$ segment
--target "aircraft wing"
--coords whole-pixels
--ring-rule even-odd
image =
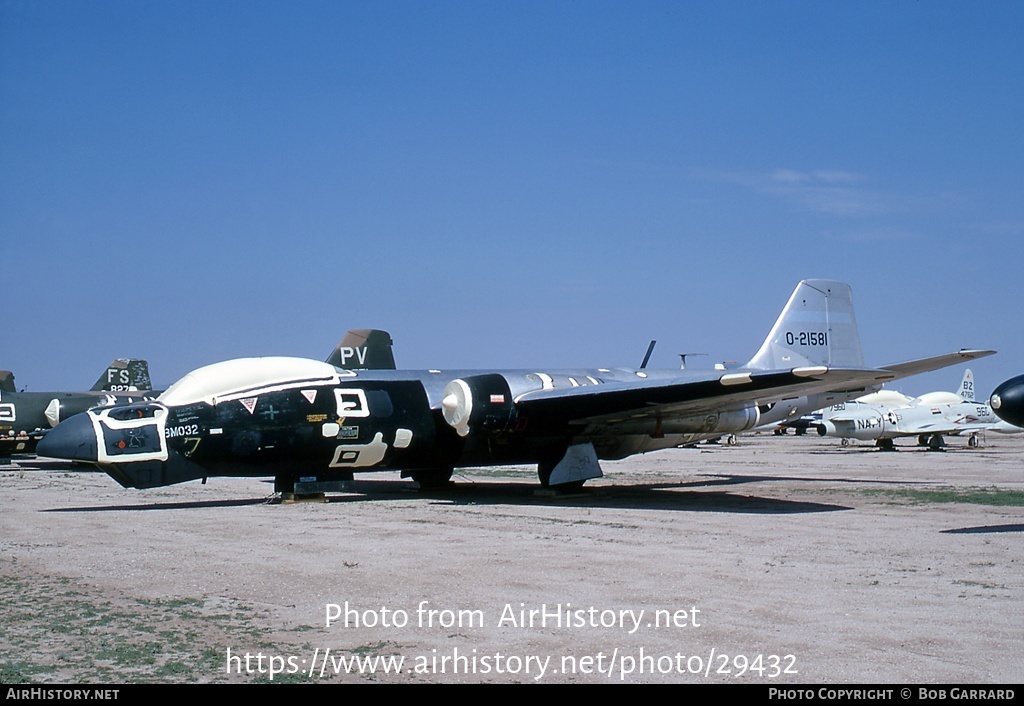
[[[937,370],[956,364],[989,356],[995,354],[995,350],[962,349],[956,352],[902,363],[883,366],[883,368],[895,374],[895,379]]]
[[[828,369],[821,366],[782,371],[708,372],[669,380],[644,380],[529,392],[516,400],[517,408],[531,419],[542,423],[559,421],[576,425],[600,424],[613,426],[617,423],[656,417],[664,419],[689,418],[741,409],[755,405],[765,405],[790,397],[844,389],[877,385],[894,379],[893,373],[882,369]]]
[[[927,422],[909,426],[901,430],[903,434],[910,436],[925,433],[951,433],[957,430],[959,427],[949,420],[942,420],[937,422]]]
[[[539,422],[584,425],[594,424],[609,425],[655,417],[667,420],[674,418],[692,418],[747,408],[753,405],[768,405],[791,397],[874,387],[904,377],[991,355],[996,351],[963,349],[954,353],[872,369],[848,369],[811,366],[780,371],[688,371],[686,377],[541,390],[527,393],[515,400],[520,412]]]
[[[956,432],[973,431],[983,431],[991,428],[995,425],[990,421],[985,421],[967,418],[961,418],[954,420],[954,422]]]

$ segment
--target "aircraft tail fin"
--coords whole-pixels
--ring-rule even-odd
[[[864,368],[864,360],[852,302],[852,290],[848,284],[831,280],[803,280],[797,286],[768,336],[756,354],[747,364],[747,368],[762,370],[773,370],[809,366],[822,366],[844,368]]]
[[[355,329],[348,331],[326,360],[326,362],[339,368],[355,370],[392,370],[397,368],[392,350],[393,341],[389,333],[383,330],[367,329]]]
[[[843,402],[827,406],[821,410],[822,422],[826,422],[830,421],[841,412],[845,412],[847,403],[841,403]]]
[[[973,373],[970,369],[966,369],[960,386],[959,394],[962,399],[967,402],[975,402],[975,397]]]
[[[0,370],[0,392],[16,392],[16,389],[14,381],[14,376],[12,372],[7,370]]]
[[[91,391],[117,392],[122,391],[152,391],[152,385],[146,360],[118,358],[112,362],[92,387]]]

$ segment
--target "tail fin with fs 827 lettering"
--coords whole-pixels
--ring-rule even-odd
[[[94,392],[119,392],[152,391],[152,385],[147,360],[118,358],[113,361],[90,389]]]

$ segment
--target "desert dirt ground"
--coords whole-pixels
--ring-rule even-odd
[[[532,468],[516,467],[458,472],[451,490],[424,493],[396,474],[367,474],[327,502],[269,504],[272,486],[266,479],[216,479],[147,491],[124,490],[104,474],[45,460],[20,460],[0,468],[0,683],[430,682],[867,684],[1003,684],[1024,682],[1024,437],[990,434],[976,450],[954,437],[943,452],[929,452],[904,439],[893,453],[812,436],[744,436],[734,446],[704,445],[603,463],[606,475],[572,496],[541,496]]]

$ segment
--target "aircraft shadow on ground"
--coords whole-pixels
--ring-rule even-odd
[[[538,484],[531,481],[477,481],[463,476],[446,489],[421,491],[408,479],[372,479],[352,481],[350,491],[342,494],[328,494],[324,499],[302,500],[298,502],[361,503],[424,499],[434,504],[471,505],[553,506],[756,514],[800,514],[853,510],[849,506],[817,502],[799,501],[700,489],[770,482],[878,484],[908,485],[906,481],[866,479],[799,477],[780,475],[738,475],[708,474],[699,480],[598,486],[588,487],[574,493],[540,493]],[[52,509],[44,512],[113,512],[196,509],[249,506],[272,503],[273,494],[263,497],[232,500],[204,500],[167,502]]]
[[[478,482],[461,480],[444,489],[420,491],[407,481],[376,480],[354,482],[352,495],[330,496],[328,501],[335,503],[388,501],[413,497],[426,498],[430,503],[456,505],[553,506],[628,509],[647,509],[695,512],[722,512],[764,514],[800,514],[854,509],[840,505],[735,494],[718,490],[701,491],[696,488],[745,482],[740,476],[734,480],[716,481],[641,483],[587,487],[577,492],[555,493],[540,490],[535,482],[495,481]],[[749,482],[777,479],[768,477],[752,477]]]
[[[413,482],[403,479],[372,479],[352,481],[349,492],[298,502],[361,503],[424,499],[433,504],[474,505],[552,506],[755,514],[801,514],[852,510],[849,506],[739,494],[718,490],[703,490],[717,487],[776,482],[878,484],[906,485],[906,481],[796,477],[781,475],[737,475],[707,474],[699,480],[672,482],[642,483],[586,487],[578,492],[556,493],[539,492],[539,486],[533,481],[477,481],[464,476],[445,489],[420,491]],[[120,512],[240,507],[272,503],[273,493],[260,498],[252,498],[182,501],[49,509],[43,512]],[[269,485],[273,480],[262,481]]]
[[[703,480],[680,484],[674,487],[697,486],[730,485],[753,483],[778,482],[823,483],[864,484],[875,486],[880,485],[896,485],[900,486],[915,485],[934,485],[930,481],[885,480],[874,478],[834,478],[800,477],[776,475],[750,475],[702,474],[702,477],[715,478],[719,480]]]
[[[970,527],[946,530],[942,530],[941,533],[952,534],[975,534],[998,533],[1005,533],[1024,532],[1024,524],[1008,524],[1004,525],[994,525]]]
[[[576,494],[549,496],[535,496],[531,490],[529,494],[515,495],[505,492],[499,487],[488,488],[481,493],[474,492],[454,494],[444,497],[437,497],[434,502],[456,505],[477,505],[485,503],[497,505],[582,507],[591,508],[756,514],[801,514],[850,510],[854,508],[839,505],[740,495],[718,491],[701,492],[658,485],[609,486]]]
[[[849,510],[854,508],[838,505],[739,495],[718,491],[701,492],[692,490],[681,490],[686,484],[644,484],[624,486],[606,486],[568,494],[543,495],[536,493],[536,485],[498,482],[476,483],[459,483],[442,490],[420,491],[410,481],[368,481],[355,483],[350,494],[328,494],[325,499],[301,500],[297,502],[325,502],[333,504],[360,503],[383,503],[418,499],[434,505],[546,506],[699,512],[717,512],[755,514],[800,514]],[[41,512],[121,512],[225,508],[269,504],[270,497],[241,499],[98,506],[48,509]]]
[[[576,493],[556,494],[538,493],[539,487],[534,480],[479,480],[469,475],[457,475],[455,483],[442,490],[420,491],[413,482],[403,479],[356,479],[347,493],[329,495],[320,502],[343,503],[385,502],[398,500],[423,499],[438,504],[463,505],[471,504],[524,506],[533,505],[629,509],[650,509],[693,512],[722,512],[756,514],[801,514],[855,509],[842,505],[747,495],[712,489],[716,487],[783,482],[805,484],[930,485],[927,481],[886,480],[875,478],[798,477],[786,475],[736,475],[709,473],[699,475],[697,480],[589,486]],[[201,496],[202,490],[196,488],[196,500],[50,509],[42,512],[118,512],[241,507],[272,503],[273,493],[259,498],[204,500]],[[102,473],[92,465],[38,458],[22,461],[8,470]],[[950,533],[1024,532],[1024,525],[1004,525],[944,530]],[[843,449],[843,454],[859,451]],[[877,454],[877,449],[864,449]]]
[[[259,505],[267,503],[266,498],[245,498],[233,500],[196,500],[198,501],[142,504],[60,508],[55,508],[39,511],[50,513],[79,513],[121,511],[119,512],[135,511],[199,509],[226,508]]]

